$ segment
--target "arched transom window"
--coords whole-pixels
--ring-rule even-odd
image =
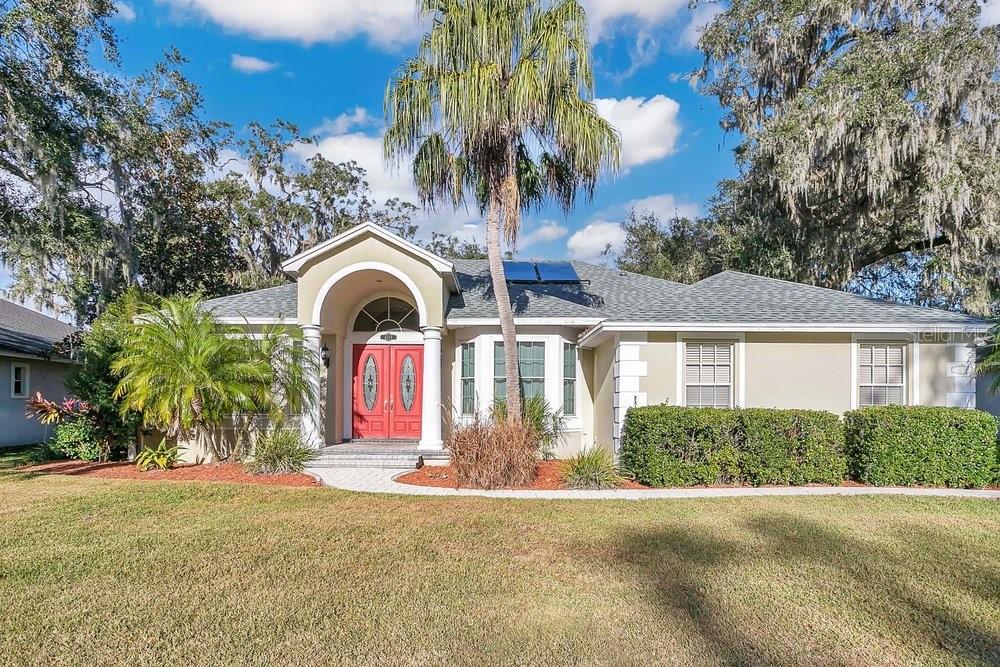
[[[368,332],[397,331],[419,331],[419,318],[416,309],[409,303],[401,299],[393,297],[380,297],[371,301],[363,307],[356,317],[353,331]]]

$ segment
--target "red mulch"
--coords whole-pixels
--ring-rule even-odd
[[[397,482],[421,486],[452,488],[459,488],[454,469],[450,464],[443,466],[425,466],[419,469],[402,475],[396,478]],[[525,486],[509,487],[520,490],[563,490],[569,488],[563,483],[562,470],[563,464],[559,461],[539,461],[537,468],[537,476],[531,484]],[[638,483],[626,480],[620,488],[627,489],[641,489],[648,488]]]
[[[201,465],[193,464],[182,464],[168,470],[158,470],[140,471],[133,463],[123,462],[96,463],[79,461],[59,461],[18,468],[17,471],[38,474],[75,475],[107,479],[149,480],[162,481],[201,481],[302,487],[322,485],[315,479],[305,474],[255,475],[246,470],[243,465],[236,463],[212,464]]]

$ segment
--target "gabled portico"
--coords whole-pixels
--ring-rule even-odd
[[[442,362],[441,339],[445,323],[445,307],[450,294],[460,291],[453,264],[371,223],[358,226],[284,262],[283,269],[297,281],[297,313],[305,344],[322,364],[313,384],[314,397],[302,414],[303,439],[313,447],[367,439],[417,442],[421,450],[442,450]]]

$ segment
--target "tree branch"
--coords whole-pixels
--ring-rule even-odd
[[[951,245],[951,239],[942,233],[936,237],[916,240],[906,244],[901,243],[897,241],[889,243],[878,249],[861,256],[856,265],[860,269],[871,265],[881,260],[901,254],[909,252],[925,251],[938,246]]]

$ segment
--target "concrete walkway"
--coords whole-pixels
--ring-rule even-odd
[[[746,487],[724,488],[687,488],[603,491],[551,490],[480,490],[417,486],[396,482],[394,478],[411,470],[368,468],[312,468],[307,471],[327,486],[350,491],[415,495],[452,496],[480,496],[496,498],[537,499],[625,500],[775,496],[820,496],[895,495],[993,499],[1000,499],[1000,490],[978,490],[931,488],[873,487]]]

